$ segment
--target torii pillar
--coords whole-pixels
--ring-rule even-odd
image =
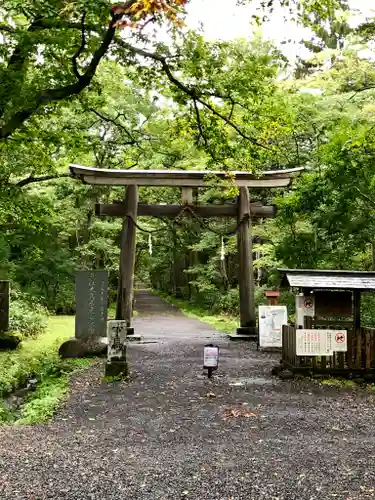
[[[252,248],[251,216],[249,192],[247,187],[240,187],[238,201],[238,219],[239,227],[237,233],[238,271],[239,292],[240,306],[240,326],[237,330],[237,335],[246,335],[249,340],[257,340],[256,313],[254,294],[254,278]]]
[[[127,330],[127,335],[133,335],[135,330],[131,326],[133,311],[133,299],[134,273],[136,246],[136,222],[138,206],[138,187],[135,185],[127,185],[124,203],[125,207],[125,215],[123,219],[123,224],[121,236],[121,246],[120,257],[119,276],[118,293],[116,309],[116,320],[126,320]]]

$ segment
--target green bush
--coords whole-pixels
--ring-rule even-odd
[[[239,288],[233,288],[228,291],[224,294],[220,294],[213,310],[215,313],[219,312],[224,312],[233,315],[239,315]]]
[[[12,292],[10,304],[10,322],[9,329],[12,334],[18,335],[22,338],[24,338],[37,335],[45,331],[47,324],[47,320],[48,314],[46,309],[35,301],[35,298],[33,304],[29,301],[27,296],[23,296],[20,292]]]

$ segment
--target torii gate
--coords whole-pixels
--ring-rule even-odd
[[[275,206],[262,206],[258,203],[250,203],[249,189],[262,188],[280,188],[289,186],[292,178],[302,171],[303,167],[285,170],[268,171],[256,176],[250,172],[242,171],[228,173],[221,171],[172,170],[113,170],[93,168],[70,164],[70,170],[73,177],[87,184],[99,185],[126,186],[123,203],[103,204],[96,204],[96,216],[116,216],[123,217],[123,224],[121,244],[118,299],[115,318],[126,320],[129,332],[133,332],[132,326],[133,282],[136,242],[136,224],[137,216],[175,217],[179,215],[187,215],[192,211],[200,217],[236,217],[239,225],[237,233],[237,244],[239,263],[240,325],[236,334],[248,336],[252,341],[257,339],[252,250],[251,225],[251,218],[275,217]],[[224,180],[231,179],[239,189],[239,196],[236,204],[202,206],[194,204],[193,189],[210,187],[208,179]],[[182,192],[181,205],[151,205],[138,203],[138,186],[180,187]]]

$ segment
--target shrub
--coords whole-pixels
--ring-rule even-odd
[[[47,324],[47,320],[48,314],[46,309],[39,304],[33,298],[34,302],[32,304],[28,297],[23,295],[19,292],[12,292],[10,304],[10,324],[9,329],[11,333],[16,334],[23,338],[40,334],[45,331]]]

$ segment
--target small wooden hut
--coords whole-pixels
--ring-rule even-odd
[[[281,276],[281,286],[296,290],[296,321],[294,325],[284,325],[283,330],[282,367],[298,373],[316,373],[338,375],[364,374],[369,373],[375,376],[375,329],[361,327],[361,293],[366,292],[373,292],[375,288],[375,272],[320,270],[279,269]],[[322,338],[324,333],[319,330],[329,331],[340,340],[345,337],[345,347],[341,350],[331,352],[327,355],[301,355],[300,348],[297,344],[305,334],[308,343],[315,336],[315,340]]]

